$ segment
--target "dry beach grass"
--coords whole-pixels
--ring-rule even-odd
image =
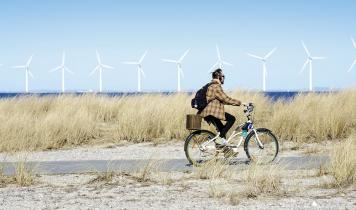
[[[123,209],[151,208],[156,209],[168,208],[173,209],[189,209],[193,208],[206,209],[328,209],[353,209],[355,193],[352,189],[347,189],[341,193],[334,189],[328,189],[317,187],[319,177],[310,177],[299,175],[298,170],[293,173],[281,173],[278,192],[274,186],[256,197],[247,193],[246,189],[249,185],[247,175],[239,174],[230,178],[219,178],[211,180],[197,179],[194,175],[177,172],[172,173],[172,180],[170,185],[153,181],[147,182],[140,182],[130,174],[117,173],[109,180],[105,179],[91,182],[97,175],[83,174],[51,175],[43,175],[39,178],[39,184],[33,186],[23,187],[8,186],[0,189],[1,208],[7,209],[14,208],[33,208],[50,209],[61,208],[66,209],[95,208],[106,209],[110,208]],[[290,191],[291,187],[300,188],[300,191]],[[287,190],[286,194],[281,194],[280,189]],[[297,180],[292,184],[290,180]]]
[[[0,100],[0,151],[28,151],[54,149],[87,144],[99,144],[103,142],[112,142],[116,143],[122,140],[127,140],[133,142],[140,142],[151,141],[156,143],[174,139],[183,140],[188,133],[185,127],[185,114],[196,113],[190,106],[191,95],[182,93],[170,95],[150,94],[138,96],[109,97],[92,94],[79,96],[65,95],[53,97],[41,97],[31,96]],[[273,102],[259,93],[235,91],[230,95],[243,101],[253,101],[256,105],[255,117],[257,126],[264,126],[273,130],[281,140],[291,140],[297,142],[318,142],[328,139],[340,139],[348,137],[356,127],[356,91],[352,90],[342,91],[343,92],[322,94],[312,93],[300,95],[291,101],[281,101]],[[245,120],[241,107],[227,107],[228,111],[236,115],[239,121]]]
[[[331,156],[330,171],[331,174],[334,179],[332,185],[335,187],[346,187],[350,185],[356,185],[356,158],[355,154],[356,148],[356,141],[355,137],[349,137],[346,141],[342,142],[335,146],[331,152]]]
[[[33,185],[36,181],[36,176],[34,168],[27,165],[26,166],[26,161],[21,161],[15,164],[15,173],[12,175],[7,175],[3,174],[3,169],[1,165],[0,168],[0,187],[5,187],[8,185],[14,184],[21,187],[29,186]]]

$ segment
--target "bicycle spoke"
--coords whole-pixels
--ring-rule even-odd
[[[278,152],[278,143],[277,143],[275,138],[271,133],[267,132],[264,131],[260,132],[257,131],[257,137],[255,133],[248,143],[248,154],[251,160],[260,163],[267,163],[273,161],[275,157]],[[258,135],[258,140],[257,138]]]
[[[189,139],[185,148],[186,152],[187,158],[194,163],[198,163],[212,159],[216,153],[215,143],[214,142],[210,142],[208,141],[214,136],[210,133],[206,132],[201,132],[203,133],[199,133],[195,134]],[[206,144],[208,142],[210,143]]]

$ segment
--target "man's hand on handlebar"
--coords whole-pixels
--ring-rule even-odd
[[[253,103],[251,102],[243,102],[245,103],[241,103],[241,105],[246,106],[253,106]]]

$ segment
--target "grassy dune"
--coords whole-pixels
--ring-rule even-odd
[[[356,150],[356,137],[350,137],[345,141],[336,145],[331,152],[331,159],[330,172],[334,179],[334,181],[332,184],[333,187],[346,187],[350,185],[356,185],[356,156],[353,154]]]
[[[74,96],[66,95],[54,97],[38,97],[32,96],[0,100],[0,151],[42,150],[69,147],[74,145],[93,144],[105,142],[117,142],[121,140],[126,140],[134,142],[152,141],[157,142],[173,139],[183,140],[189,132],[185,128],[185,115],[191,113],[195,113],[194,109],[190,108],[190,99],[193,97],[186,94],[164,95],[152,94],[152,95],[117,97],[109,97],[93,95]],[[268,98],[256,93],[244,92],[232,92],[232,96],[246,102],[251,101],[256,104],[255,120],[256,126],[267,127],[273,130],[281,140],[292,140],[298,142],[316,142],[328,139],[339,139],[348,137],[356,129],[356,91],[349,90],[344,92],[325,94],[310,94],[297,96],[293,101],[285,101],[271,102]],[[226,110],[237,116],[239,122],[245,120],[241,107],[233,107],[229,106]]]

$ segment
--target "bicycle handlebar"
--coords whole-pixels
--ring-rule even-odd
[[[242,103],[242,105],[246,107],[247,106],[254,106],[252,102],[247,102],[249,103]]]
[[[244,107],[245,107],[244,112],[247,116],[248,115],[253,112],[254,108],[254,107],[253,103],[249,102],[250,103],[243,103]]]

